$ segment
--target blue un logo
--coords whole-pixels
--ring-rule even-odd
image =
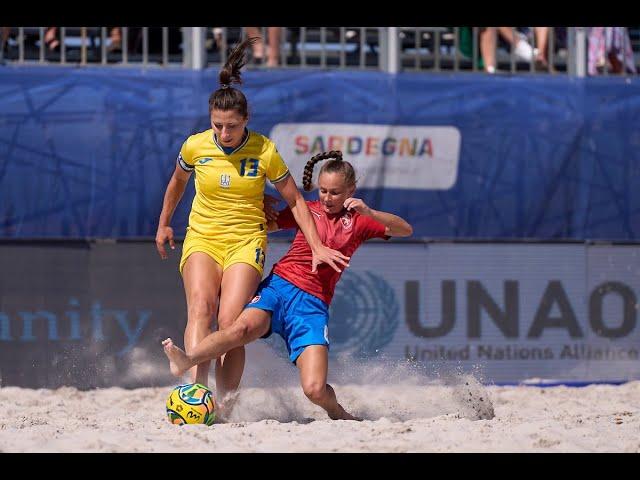
[[[369,358],[377,355],[379,350],[391,342],[399,323],[399,305],[393,288],[381,277],[368,271],[356,272],[347,269],[343,274],[337,286],[329,311],[330,315],[328,333],[330,344],[330,356],[347,353],[356,358]],[[283,357],[287,357],[286,349],[280,337],[274,334],[265,341]]]
[[[399,307],[394,290],[383,278],[368,271],[356,273],[347,269],[340,280],[330,307],[329,333],[331,342],[331,353],[346,352],[360,358],[375,356],[379,350],[390,342],[399,323]]]

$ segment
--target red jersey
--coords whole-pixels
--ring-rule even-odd
[[[278,227],[282,229],[293,228],[298,228],[296,235],[289,250],[273,267],[273,272],[280,276],[304,291],[319,298],[329,305],[334,294],[335,287],[341,275],[325,262],[319,265],[316,273],[311,273],[312,261],[312,254],[311,249],[303,233],[299,228],[289,207],[280,212],[277,221]],[[338,214],[329,216],[324,210],[319,201],[306,201],[315,222],[320,239],[325,246],[338,251],[349,257],[365,241],[372,238],[391,238],[385,234],[385,225],[369,217],[361,215],[355,211],[344,211]]]

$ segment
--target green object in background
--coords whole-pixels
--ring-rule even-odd
[[[460,27],[458,31],[459,31],[459,49],[461,54],[470,59],[473,59],[473,32],[472,27]],[[479,53],[478,64],[478,68],[484,69],[484,63],[482,58]]]

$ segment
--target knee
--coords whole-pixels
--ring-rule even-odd
[[[324,383],[317,381],[311,381],[303,383],[302,387],[304,393],[309,400],[315,403],[321,401],[325,394],[326,390],[326,386]]]
[[[210,325],[215,314],[216,308],[216,302],[213,300],[203,295],[195,294],[189,300],[189,304],[188,308],[189,312],[189,319],[192,319],[200,321],[207,321]]]
[[[219,312],[218,321],[218,328],[221,330],[227,329],[231,327],[235,323],[236,317],[231,316],[226,314],[222,312]]]
[[[239,343],[246,343],[249,341],[251,329],[246,323],[239,321],[225,329],[233,336],[233,339]]]

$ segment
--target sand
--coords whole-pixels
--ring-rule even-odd
[[[134,389],[110,388],[83,391],[70,387],[37,390],[6,386],[0,389],[0,452],[636,452],[640,452],[640,380],[620,385],[591,385],[580,388],[561,386],[543,388],[528,386],[484,386],[471,374],[441,375],[436,378],[385,368],[349,369],[350,375],[339,375],[333,384],[343,405],[355,414],[365,418],[363,422],[329,420],[323,411],[309,402],[295,383],[297,377],[291,376],[289,384],[281,386],[260,385],[244,387],[240,390],[235,408],[227,422],[212,425],[175,426],[168,423],[164,410],[165,400],[172,386]]]

